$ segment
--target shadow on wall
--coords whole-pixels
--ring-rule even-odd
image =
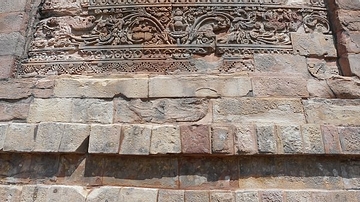
[[[0,183],[5,184],[13,183],[24,184],[42,183],[47,184],[72,184],[96,186],[101,185],[135,186],[144,187],[174,188],[187,189],[231,189],[242,188],[246,189],[257,188],[277,188],[296,189],[300,188],[319,189],[357,189],[357,185],[360,181],[360,157],[336,156],[264,156],[242,157],[198,157],[194,156],[188,157],[173,156],[163,157],[117,156],[112,155],[50,154],[24,154],[14,153],[12,154],[0,154]]]

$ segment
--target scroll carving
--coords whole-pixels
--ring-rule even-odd
[[[302,28],[307,32],[319,32],[325,34],[330,34],[330,28],[323,0],[304,0],[306,6],[295,6],[298,1],[276,0],[254,0],[250,2],[246,0],[81,0],[44,0],[40,8],[42,18],[35,27],[28,54],[28,59],[24,61],[19,69],[19,74],[46,74],[50,72],[74,74],[80,74],[86,72],[136,71],[165,72],[178,70],[183,71],[197,71],[191,61],[196,55],[203,56],[213,54],[224,59],[224,66],[218,70],[223,71],[230,68],[235,68],[234,60],[256,52],[271,52],[292,53],[291,33],[296,32]]]

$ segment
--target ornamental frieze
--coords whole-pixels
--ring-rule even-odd
[[[32,39],[29,45],[28,58],[20,65],[18,74],[46,74],[50,72],[58,74],[66,73],[70,74],[114,72],[145,72],[197,71],[196,66],[193,62],[195,58],[213,55],[220,58],[223,62],[218,71],[223,71],[232,67],[237,63],[242,64],[241,60],[247,60],[254,53],[280,53],[293,54],[291,34],[296,32],[330,34],[330,27],[325,6],[323,0],[197,0],[77,0],[45,0],[40,6],[39,10],[40,18],[33,30]],[[244,69],[251,71],[251,65]]]

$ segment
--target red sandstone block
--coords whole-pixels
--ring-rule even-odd
[[[325,153],[332,154],[337,154],[341,153],[339,137],[338,131],[336,127],[335,126],[327,125],[322,125],[321,128],[322,133],[324,142],[325,152]]]
[[[207,125],[184,125],[180,127],[181,138],[182,144],[182,153],[211,153],[210,140],[210,127]]]
[[[0,33],[7,33],[14,32],[18,31],[23,32],[25,31],[28,20],[28,14],[23,12],[12,12],[10,13],[0,13]]]

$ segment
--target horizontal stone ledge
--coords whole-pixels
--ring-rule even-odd
[[[300,189],[309,190],[313,189],[342,190],[358,189],[359,176],[358,171],[360,157],[350,156],[320,156],[316,155],[296,156],[280,156],[274,155],[270,156],[204,157],[197,157],[191,156],[187,157],[169,156],[156,157],[152,156],[120,156],[85,154],[29,154],[16,153],[8,154],[0,153],[1,173],[0,179],[3,184],[15,183],[22,184],[37,184],[41,178],[41,183],[57,185],[68,184],[74,184],[91,187],[98,186],[133,186],[146,188],[187,189],[210,190],[208,189],[225,190],[250,189],[288,189],[295,190]]]
[[[251,83],[251,79],[247,76],[222,76],[202,75],[186,76],[181,75],[177,76],[162,76],[150,77],[149,82],[149,97],[236,97],[251,96],[252,88]]]
[[[169,124],[162,125],[154,124],[83,124],[73,123],[43,122],[38,124],[16,123],[0,123],[0,151],[7,153],[11,152],[60,153],[81,153],[100,154],[150,156],[162,156],[171,154],[178,156],[240,156],[263,155],[319,155],[334,154],[341,155],[345,154],[360,155],[360,127],[349,127],[328,125],[310,124],[265,124],[261,123],[253,124]]]
[[[251,189],[221,190],[184,190],[180,189],[176,190],[151,188],[131,187],[110,186],[88,187],[65,185],[50,185],[36,184],[34,185],[0,185],[0,193],[4,193],[0,197],[0,201],[19,201],[25,198],[30,198],[35,195],[38,201],[59,201],[60,197],[64,201],[84,201],[88,202],[109,201],[118,201],[157,202],[166,202],[170,201],[181,202],[213,202],[224,201],[241,202],[245,201],[249,202],[254,201],[295,201],[300,198],[305,201],[340,200],[342,201],[357,202],[360,195],[360,191],[334,190],[317,189],[309,190],[300,189],[296,190],[280,189],[267,190],[265,189]]]

